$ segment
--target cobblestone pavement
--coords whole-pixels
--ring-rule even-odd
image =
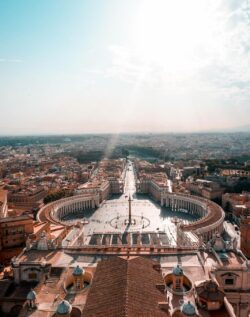
[[[89,223],[84,226],[84,239],[86,244],[97,244],[96,240],[100,244],[113,244],[121,237],[123,244],[127,242],[126,233],[130,232],[135,234],[139,232],[145,234],[141,237],[146,241],[157,241],[158,238],[163,241],[167,241],[171,245],[176,245],[176,226],[172,221],[174,217],[178,217],[185,223],[195,220],[195,217],[186,213],[173,211],[159,205],[146,196],[136,194],[135,175],[132,163],[128,162],[126,170],[124,193],[118,197],[114,197],[109,200],[104,202],[95,212],[92,212],[84,216],[88,219]],[[132,199],[132,219],[135,224],[128,226],[126,222],[128,217],[129,203],[128,204],[129,195]],[[132,244],[136,240],[136,235],[131,235],[130,239]],[[153,233],[157,233],[157,238],[153,236]],[[192,234],[189,234],[190,239],[193,239]]]

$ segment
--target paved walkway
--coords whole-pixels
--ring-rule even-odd
[[[176,240],[177,236],[176,231],[176,226],[172,221],[174,217],[179,217],[185,224],[197,219],[190,214],[172,211],[157,204],[146,196],[142,196],[136,194],[135,175],[133,164],[128,162],[126,169],[124,192],[121,196],[113,198],[103,203],[96,211],[92,212],[84,216],[88,219],[89,223],[84,226],[85,244],[94,243],[96,236],[92,236],[99,233],[104,240],[100,243],[107,243],[105,239],[109,239],[112,243],[114,234],[119,234],[123,236],[125,232],[138,233],[144,233],[146,237],[150,233],[151,235],[147,238],[151,239],[152,233],[157,233],[160,240],[167,241],[171,245],[176,245]],[[126,219],[128,218],[129,204],[128,200],[130,195],[132,199],[132,220],[134,220],[134,225],[127,226]],[[192,234],[188,234],[190,240],[196,241]],[[131,239],[136,239],[133,235]],[[110,239],[110,234],[112,235],[112,239]],[[163,236],[159,236],[160,232]]]

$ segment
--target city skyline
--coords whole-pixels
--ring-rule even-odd
[[[76,134],[91,133],[177,132],[249,131],[250,101],[249,89],[250,75],[246,71],[250,66],[249,40],[250,28],[250,15],[248,1],[223,0],[201,1],[165,1],[161,0],[153,1],[144,0],[120,2],[112,0],[104,1],[21,1],[0,1],[0,96],[0,108],[2,119],[0,127],[0,135]]]

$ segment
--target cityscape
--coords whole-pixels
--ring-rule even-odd
[[[0,200],[0,221],[1,291],[0,302],[2,316],[248,316],[250,291],[248,289],[250,248],[249,244],[250,222],[249,218],[250,198],[250,133],[233,134],[121,135],[97,135],[22,137],[6,137],[1,139],[0,158]],[[129,292],[127,300],[123,299],[124,292]]]
[[[90,0],[0,0],[0,317],[250,317],[250,119],[250,0]]]

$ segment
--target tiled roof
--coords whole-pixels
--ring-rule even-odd
[[[166,296],[155,286],[158,284],[163,284],[162,274],[153,267],[158,263],[151,260],[139,257],[127,260],[117,257],[99,262],[96,270],[83,313],[84,317],[96,317],[100,316],[117,317],[168,317],[168,313],[160,309],[158,303],[166,301]]]
[[[224,293],[219,289],[216,283],[210,280],[211,281],[206,281],[202,283],[198,286],[196,288],[196,292],[200,298],[202,298],[208,301],[219,301],[223,302],[224,297]]]
[[[209,316],[212,317],[229,317],[230,315],[229,313],[225,307],[224,305],[223,307],[218,310],[210,311],[209,312]]]

